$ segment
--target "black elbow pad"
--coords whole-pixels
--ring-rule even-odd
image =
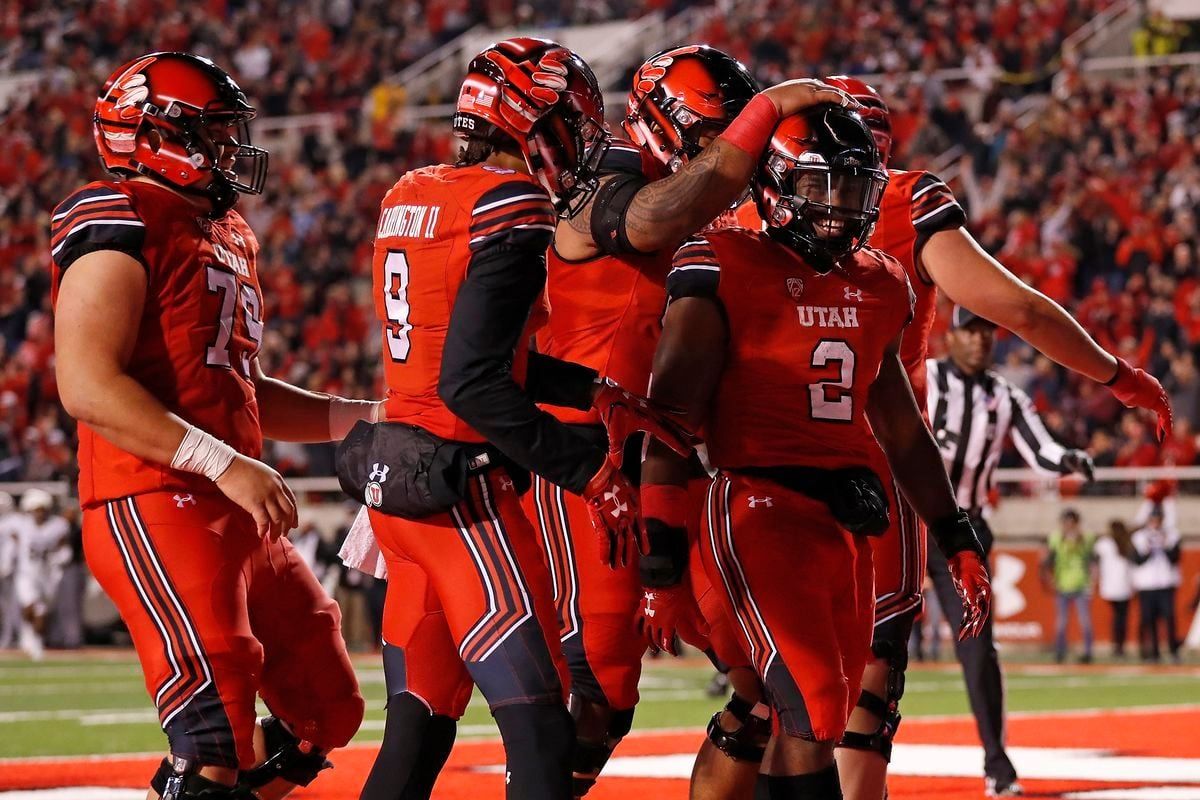
[[[597,247],[607,255],[620,256],[640,253],[628,240],[625,228],[625,217],[634,197],[640,189],[649,182],[643,175],[630,173],[618,173],[600,187],[593,202],[590,223],[592,238]]]

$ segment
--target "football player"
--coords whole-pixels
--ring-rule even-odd
[[[1156,412],[1160,439],[1172,429],[1169,401],[1159,382],[1151,375],[1104,351],[1061,306],[1014,276],[980,247],[965,227],[966,215],[947,185],[930,172],[892,170],[870,245],[900,260],[917,295],[915,317],[903,341],[900,356],[921,408],[925,408],[927,339],[936,313],[936,294],[939,287],[955,302],[1010,330],[1059,364],[1106,385],[1125,406],[1146,408]],[[926,561],[926,540],[918,517],[885,473],[885,482],[895,509],[889,531],[876,542],[876,602],[873,656],[863,680],[863,692],[837,756],[847,797],[853,800],[879,800],[884,796],[887,765],[900,716],[898,708],[903,690],[909,633],[921,607]],[[1003,709],[986,712],[984,707],[1004,702],[998,659],[988,624],[979,637],[958,641],[957,651],[964,668],[982,740],[986,743],[985,771],[987,792],[994,796],[1020,793],[1016,772],[1003,747]],[[825,79],[856,98],[886,165],[893,149],[888,107],[875,89],[854,77],[834,76]],[[758,210],[748,203],[737,210],[738,222],[751,229],[762,227]]]
[[[988,615],[990,589],[978,541],[965,514],[957,507],[937,449],[909,387],[899,356],[900,337],[913,312],[913,294],[897,260],[865,247],[887,179],[869,131],[857,115],[827,104],[781,120],[752,183],[755,201],[768,225],[765,233],[736,228],[710,231],[687,241],[677,250],[667,282],[669,302],[655,359],[652,396],[685,410],[690,423],[704,430],[710,463],[719,471],[709,489],[700,547],[704,565],[775,712],[776,732],[763,759],[757,795],[775,798],[840,798],[834,750],[857,698],[862,669],[868,661],[873,601],[871,545],[866,537],[884,532],[889,516],[887,496],[872,463],[879,441],[908,494],[947,553],[967,609],[961,635],[974,636]],[[643,471],[647,504],[676,543],[686,541],[687,461],[651,442]],[[660,585],[645,612],[671,615],[679,606],[684,566],[679,563],[676,586]]]
[[[131,635],[172,754],[151,777],[150,799],[278,797],[312,781],[328,764],[324,755],[348,742],[360,724],[364,704],[341,636],[339,611],[283,535],[296,524],[296,501],[278,473],[259,460],[263,437],[304,442],[338,440],[357,419],[374,415],[379,404],[310,393],[265,376],[257,360],[264,325],[255,236],[234,207],[240,195],[260,193],[266,176],[267,153],[250,144],[249,125],[256,112],[231,76],[204,57],[167,52],[144,55],[116,69],[101,91],[94,110],[94,131],[101,161],[115,178],[86,185],[60,203],[50,221],[57,379],[62,405],[79,423],[79,485],[85,553],[90,569],[117,606]],[[262,696],[272,715],[255,724],[255,696]]]
[[[661,415],[587,367],[529,351],[530,317],[544,290],[546,253],[559,213],[570,213],[595,190],[597,169],[608,145],[600,88],[583,59],[552,41],[516,37],[490,46],[472,60],[459,95],[453,128],[465,140],[456,163],[411,170],[396,183],[384,199],[375,241],[374,280],[388,394],[384,425],[378,427],[380,459],[369,458],[380,499],[368,499],[370,523],[385,559],[389,584],[384,614],[384,659],[389,699],[384,741],[361,796],[364,800],[429,797],[475,683],[488,701],[506,747],[506,796],[526,800],[563,800],[572,796],[573,722],[564,702],[569,679],[559,644],[549,574],[519,498],[529,485],[529,472],[581,499],[590,542],[588,558],[609,564],[627,563],[642,545],[635,493],[620,471],[619,449],[633,428],[673,438]],[[387,475],[389,458],[409,452],[443,503],[413,512],[409,505],[389,514],[383,499],[398,479]],[[538,401],[591,413],[608,431],[598,440],[582,435],[535,406]]]
[[[633,234],[636,248],[617,230],[621,213],[641,209],[652,181],[676,174],[708,145],[744,110],[759,89],[747,70],[732,57],[705,45],[671,49],[650,58],[636,74],[624,128],[638,142],[655,144],[644,153],[628,140],[613,139],[600,163],[598,189],[574,216],[559,222],[547,259],[546,299],[551,313],[535,339],[539,352],[599,369],[622,385],[645,389],[665,300],[664,282],[680,233],[658,227]],[[570,708],[576,724],[577,740],[573,768],[576,796],[584,796],[632,723],[645,642],[634,632],[641,592],[637,566],[632,560],[611,572],[594,556],[588,512],[583,500],[538,476],[525,508],[543,545],[551,574],[562,643],[572,678]],[[547,407],[549,412],[583,436],[603,443],[605,434],[596,411]],[[697,226],[719,209],[710,197],[680,193],[670,198],[677,214],[689,216]],[[733,201],[741,191],[732,181],[725,190],[725,204]],[[696,215],[689,205],[702,200],[708,210]],[[656,115],[658,106],[668,107],[669,116]]]

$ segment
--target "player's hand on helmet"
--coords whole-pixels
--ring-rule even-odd
[[[559,101],[561,92],[567,88],[569,71],[566,62],[569,55],[567,51],[560,49],[551,50],[543,55],[535,67],[531,70],[525,65],[518,65],[497,50],[492,49],[486,57],[497,65],[503,73],[506,90],[516,95],[517,104],[500,103],[499,112],[504,115],[515,130],[527,134],[542,115]]]
[[[1093,459],[1086,451],[1076,449],[1067,451],[1062,460],[1063,466],[1071,472],[1083,476],[1086,481],[1090,482],[1094,480],[1094,471],[1095,467]]]
[[[634,432],[641,431],[661,441],[682,457],[688,457],[699,440],[683,426],[683,413],[627,391],[612,380],[606,378],[598,384],[593,404],[608,432],[610,454],[620,466],[625,440]]]
[[[1162,444],[1171,433],[1173,426],[1173,417],[1169,399],[1161,384],[1154,376],[1139,368],[1134,368],[1124,359],[1117,357],[1117,373],[1108,385],[1114,396],[1127,407],[1149,409],[1157,415],[1157,439]]]
[[[958,636],[959,641],[978,636],[989,616],[991,603],[991,585],[986,564],[979,554],[972,550],[963,550],[948,558],[948,564],[954,587],[963,605],[963,613]]]
[[[857,109],[861,106],[852,96],[845,92],[816,79],[794,79],[772,86],[762,93],[774,102],[781,117],[791,115],[810,107],[825,103],[833,103],[849,109]]]
[[[680,641],[694,643],[704,640],[708,635],[707,627],[704,623],[690,588],[685,582],[673,586],[663,587],[644,587],[638,615],[638,628],[650,648],[654,652],[664,651],[676,656],[680,655]]]
[[[237,454],[226,470],[216,481],[217,488],[227,497],[253,517],[260,536],[268,536],[273,540],[285,535],[298,525],[297,506],[293,493],[278,472],[260,461]]]
[[[648,549],[645,526],[640,516],[636,490],[619,469],[619,459],[609,452],[600,469],[584,488],[582,495],[586,503],[596,537],[601,561],[613,569],[624,567],[633,561],[637,553],[645,553]]]

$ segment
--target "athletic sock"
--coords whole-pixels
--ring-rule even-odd
[[[493,713],[504,744],[506,755],[506,797],[510,800],[569,800],[572,796],[571,759],[574,741],[574,723],[564,704],[533,704],[523,703],[497,708]]]
[[[778,776],[760,775],[756,787],[756,800],[819,800],[842,800],[842,794],[836,765],[819,772],[798,775]]]
[[[360,795],[360,800],[428,800],[444,758],[436,766],[423,764],[427,748],[432,749],[431,734],[436,736],[434,720],[447,718],[434,718],[424,704],[414,696],[406,692],[389,698],[383,740],[371,771]],[[450,739],[452,744],[454,728],[451,720]]]

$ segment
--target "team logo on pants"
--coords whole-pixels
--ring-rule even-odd
[[[380,507],[382,503],[382,483],[386,481],[390,468],[387,464],[381,465],[377,462],[372,465],[372,470],[368,476],[369,480],[364,491],[364,503],[369,507]]]
[[[196,502],[192,494],[181,495],[176,493],[173,498],[178,508],[183,508],[187,504],[195,506]]]
[[[773,506],[773,498],[769,496],[759,497],[750,496],[748,499],[748,508],[756,508],[760,506],[771,507]]]

